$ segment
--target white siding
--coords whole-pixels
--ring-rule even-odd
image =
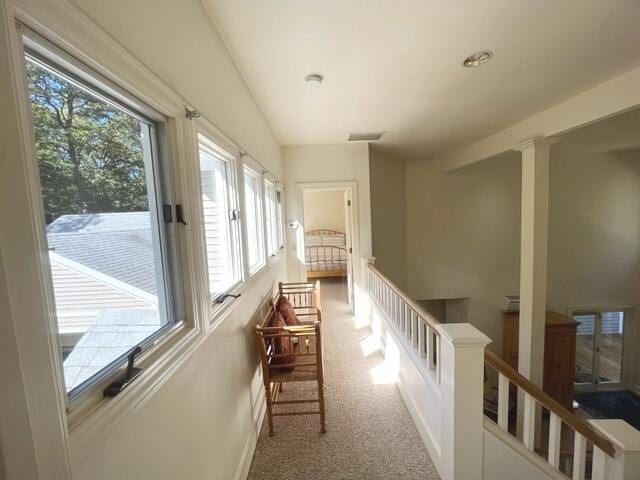
[[[52,259],[51,264],[53,282],[58,324],[60,333],[85,331],[94,321],[99,312],[106,309],[134,308],[154,306],[154,303],[120,289],[75,270]]]

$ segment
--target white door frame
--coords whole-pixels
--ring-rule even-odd
[[[352,313],[354,310],[354,292],[355,276],[358,275],[361,257],[360,252],[359,220],[358,211],[358,202],[357,181],[327,181],[325,182],[301,182],[295,184],[300,208],[300,223],[302,228],[304,228],[304,192],[316,191],[349,191],[351,199],[351,217],[350,225],[345,225],[350,231],[352,253],[348,255],[351,265],[348,269],[352,274],[348,276],[349,288],[349,303]],[[299,262],[299,272],[300,278],[306,278],[306,266],[304,262]],[[302,240],[304,243],[304,235],[301,235]]]

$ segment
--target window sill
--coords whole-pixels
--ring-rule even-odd
[[[249,270],[249,278],[252,278],[264,270],[268,263],[268,259],[267,261],[264,261],[259,265],[252,270]]]
[[[208,334],[213,330],[215,326],[221,322],[233,312],[238,304],[242,302],[243,295],[247,288],[247,282],[242,282],[237,285],[225,293],[241,296],[237,298],[228,298],[221,304],[217,304],[213,298],[210,303],[211,307],[211,313],[209,316]]]
[[[172,375],[183,363],[204,338],[199,329],[187,325],[183,326],[170,334],[156,345],[141,361],[139,365],[144,370],[134,382],[118,396],[111,398],[98,398],[93,402],[88,399],[68,414],[69,442],[75,464],[87,457],[111,431],[131,413],[142,406]]]

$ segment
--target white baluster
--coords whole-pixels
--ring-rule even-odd
[[[435,367],[433,351],[433,330],[428,324],[426,327],[426,340],[425,338],[426,345],[425,352],[427,360],[427,364],[429,369],[434,369]]]
[[[434,335],[435,341],[435,361],[433,358],[432,361],[434,363],[434,367],[436,370],[436,381],[439,385],[441,382],[441,339],[440,335]]]
[[[433,347],[432,338],[432,331],[431,327],[427,324],[425,330],[426,330],[425,335],[425,346],[424,353],[427,360],[427,364],[429,369],[433,369],[433,358],[432,351]]]
[[[535,438],[536,408],[536,400],[527,393],[524,393],[525,397],[524,405],[523,436],[523,443],[529,450],[533,451],[534,449]]]
[[[498,381],[498,426],[508,433],[509,397],[509,378],[499,372]]]
[[[392,291],[392,295],[393,301],[392,300],[393,308],[393,314],[392,312],[394,322],[397,326],[399,323],[399,302],[398,297],[396,293]]]
[[[411,346],[415,348],[418,344],[418,333],[416,329],[415,318],[415,312],[409,308],[409,328],[411,329],[410,338],[411,342]]]
[[[572,480],[585,480],[586,454],[586,441],[585,437],[579,434],[576,430],[574,440],[574,450],[573,467],[573,471]]]
[[[403,328],[402,328],[405,339],[409,337],[410,331],[408,327],[408,319],[407,321],[408,315],[408,306],[403,300]]]
[[[554,412],[550,412],[549,437],[549,441],[548,462],[553,468],[558,469],[559,467],[561,436],[562,420]]]
[[[418,335],[418,350],[420,358],[424,358],[426,349],[425,344],[426,338],[426,331],[425,326],[422,321],[421,317],[417,317]]]
[[[612,443],[615,454],[610,456],[598,447],[594,445],[592,473],[592,480],[638,480],[640,476],[640,431],[621,419],[608,419],[596,420],[588,420],[592,427]]]

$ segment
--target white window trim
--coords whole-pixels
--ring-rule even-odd
[[[268,173],[264,173],[262,178],[263,186],[263,197],[265,226],[266,228],[265,232],[266,242],[266,253],[270,262],[278,255],[280,248],[278,243],[277,198],[277,179]],[[271,184],[273,188],[273,209],[270,215],[271,219],[271,225],[269,225],[267,215],[268,205],[269,207],[267,196],[267,183]],[[269,236],[273,234],[274,246],[273,250],[269,250]],[[270,231],[274,229],[277,229],[272,233]]]
[[[287,242],[287,224],[286,220],[285,197],[284,187],[282,185],[278,180],[276,183],[276,193],[280,192],[281,205],[282,209],[280,221],[278,227],[282,229],[282,238],[279,242],[278,248],[280,252],[286,248]],[[276,201],[277,204],[277,198]]]
[[[240,280],[224,292],[236,295],[242,295],[246,286],[245,254],[246,250],[244,241],[245,227],[243,220],[243,202],[241,192],[242,175],[241,152],[240,148],[229,139],[205,118],[201,117],[196,120],[195,137],[196,146],[199,151],[199,134],[225,151],[233,157],[229,162],[231,169],[231,175],[235,190],[235,194],[233,200],[234,206],[240,213],[241,223],[238,237]],[[208,281],[200,282],[203,287],[201,295],[209,300],[207,317],[208,319],[207,334],[210,334],[214,325],[220,322],[230,314],[238,303],[238,299],[228,299],[221,304],[217,304],[210,294],[208,286]],[[198,255],[203,259],[198,263],[202,268],[201,274],[206,280],[208,276],[206,257],[206,250],[204,245],[201,241]],[[194,227],[199,231],[200,239],[204,234],[204,224],[202,214],[202,205],[200,201],[197,218],[194,222]],[[198,169],[198,181],[200,181],[200,173]],[[202,191],[199,184],[198,192]]]
[[[70,456],[77,462],[85,458],[101,439],[134,409],[139,408],[180,365],[202,340],[204,329],[201,320],[207,306],[196,290],[190,287],[199,283],[193,252],[201,240],[188,227],[178,231],[180,264],[184,286],[183,292],[185,319],[173,326],[170,334],[164,336],[138,362],[145,369],[135,382],[117,397],[75,408],[63,422],[66,396],[62,386],[62,364],[50,283],[50,273],[46,263],[41,258],[34,284],[41,288],[33,293],[42,295],[41,302],[47,310],[40,316],[25,315],[21,329],[26,335],[17,335],[19,349],[41,359],[34,363],[51,364],[54,374],[48,382],[42,383],[42,372],[24,370],[23,375],[33,421],[39,425],[34,429],[47,434],[34,437],[37,450],[50,451],[58,446],[66,454],[44,458],[39,470],[53,472],[70,472]],[[194,210],[194,185],[198,180],[197,146],[190,142],[194,127],[185,117],[183,100],[113,40],[75,6],[61,2],[32,3],[21,2],[20,6],[7,4],[5,23],[9,30],[11,58],[14,74],[13,85],[17,98],[25,99],[23,105],[18,105],[24,153],[27,158],[24,175],[28,185],[29,213],[26,217],[40,257],[47,255],[41,211],[40,190],[31,136],[32,129],[24,79],[24,56],[20,31],[15,21],[22,23],[54,43],[73,57],[167,117],[167,148],[171,164],[174,201],[183,205],[186,216]],[[31,332],[43,331],[43,317],[46,324],[48,347],[34,352]],[[50,413],[49,392],[57,398],[60,418],[46,418]],[[16,308],[16,316],[20,316],[20,308]]]
[[[159,265],[165,264],[157,280],[160,293],[157,301],[165,300],[166,314],[171,323],[161,325],[159,329],[141,342],[144,350],[140,358],[149,358],[149,352],[155,349],[168,336],[179,329],[176,325],[181,324],[185,329],[184,318],[181,306],[181,289],[180,268],[175,268],[178,245],[168,240],[175,234],[176,224],[170,225],[171,233],[167,232],[167,226],[162,223],[160,211],[161,207],[157,202],[173,203],[173,190],[166,187],[171,179],[161,177],[158,172],[170,168],[170,163],[164,150],[166,138],[160,138],[157,130],[165,125],[167,119],[157,112],[151,111],[147,105],[141,105],[136,99],[129,99],[127,93],[121,90],[118,85],[111,85],[109,81],[93,77],[91,72],[46,40],[29,31],[25,31],[25,41],[40,56],[47,68],[51,67],[83,78],[82,83],[92,90],[99,99],[102,94],[111,94],[115,93],[119,96],[118,105],[131,110],[130,114],[136,116],[140,113],[149,114],[154,120],[152,135],[153,148],[159,150],[153,161],[153,175],[154,191],[149,191],[150,213],[156,217],[158,224],[152,224],[152,228],[158,228],[157,242],[152,247],[157,255],[162,255],[162,262],[156,257],[154,261]],[[101,402],[103,389],[124,372],[125,361],[120,366],[107,368],[109,364],[87,380],[90,384],[77,392],[67,389],[67,412],[86,411],[91,406]],[[38,206],[42,207],[43,203],[41,199]],[[76,418],[76,414],[69,417]],[[158,196],[153,195],[158,191]],[[46,238],[46,226],[44,232]]]
[[[265,209],[264,194],[263,169],[260,164],[248,155],[245,154],[241,156],[241,167],[242,177],[240,182],[242,189],[241,216],[243,225],[245,252],[245,266],[246,278],[253,277],[265,268],[268,264],[268,259],[266,237],[266,230]],[[262,260],[255,268],[251,269],[249,263],[249,246],[246,205],[245,203],[244,180],[245,167],[249,169],[256,175],[258,182],[259,194],[258,192],[259,203],[258,207],[261,215],[262,243],[261,247],[262,251]]]
[[[597,304],[595,305],[592,304],[588,305],[567,305],[567,316],[573,319],[574,315],[578,315],[582,313],[593,313],[624,312],[624,329],[622,359],[621,363],[622,375],[620,382],[604,382],[599,384],[599,391],[616,390],[625,385],[630,389],[636,391],[640,390],[638,385],[631,383],[627,384],[629,373],[634,366],[629,364],[631,360],[628,351],[632,346],[628,344],[631,340],[630,336],[634,335],[635,329],[635,321],[637,305],[629,304]],[[577,392],[590,391],[590,384],[583,385],[579,384],[573,384]]]

